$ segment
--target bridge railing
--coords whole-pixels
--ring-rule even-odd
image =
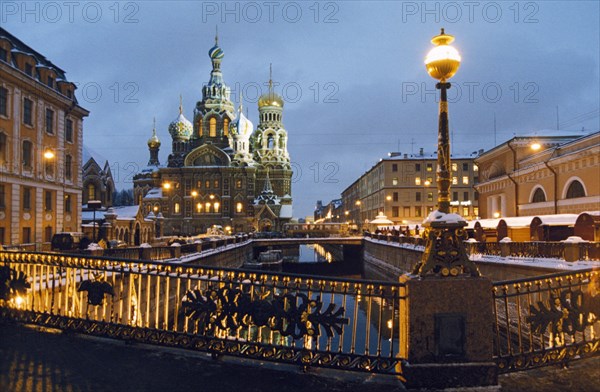
[[[71,255],[1,251],[0,256],[0,317],[87,334],[204,351],[217,355],[229,355],[310,366],[385,373],[398,375],[402,373],[399,339],[401,328],[398,321],[400,310],[405,304],[405,285],[398,283],[308,277],[290,274],[260,273],[233,270]]]
[[[583,272],[554,274],[542,277],[499,282],[495,283],[493,289],[495,323],[494,356],[499,366],[499,372],[507,372],[553,364],[565,364],[570,360],[600,354],[600,337],[597,333],[600,329],[600,269]]]

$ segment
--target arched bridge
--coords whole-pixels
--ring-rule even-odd
[[[256,246],[274,246],[297,245],[303,245],[319,243],[319,244],[342,245],[353,245],[358,246],[362,245],[363,237],[332,237],[310,238],[278,238],[266,239],[256,238],[251,242]]]

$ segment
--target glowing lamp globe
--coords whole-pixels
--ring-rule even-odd
[[[460,55],[456,49],[450,45],[454,40],[454,36],[445,34],[443,29],[441,29],[441,34],[435,37],[430,41],[436,46],[426,55],[425,63],[427,71],[432,77],[441,81],[445,81],[451,78],[457,71],[460,65],[461,59]]]

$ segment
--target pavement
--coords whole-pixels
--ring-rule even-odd
[[[138,344],[127,344],[121,341],[89,337],[9,323],[0,323],[0,392],[56,392],[103,391],[117,392],[152,391],[168,392],[191,391],[197,392],[208,391],[275,391],[280,392],[311,391],[346,392],[350,391],[373,392],[405,391],[403,385],[393,377],[370,375],[362,373],[335,371],[324,369],[311,369],[305,373],[295,366],[273,364],[225,357],[214,361],[209,355],[186,350],[174,349]],[[575,362],[567,369],[548,367],[500,376],[501,387],[458,389],[468,391],[539,391],[543,392],[568,391],[600,391],[600,357]]]

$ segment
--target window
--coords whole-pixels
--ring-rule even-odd
[[[214,187],[215,189],[219,188],[219,180],[214,180]]]
[[[0,209],[4,209],[6,205],[5,198],[5,186],[6,185],[0,184]]]
[[[52,192],[48,190],[46,190],[45,193],[44,203],[44,207],[45,211],[52,211]]]
[[[474,164],[473,166],[473,170],[474,172],[478,172],[478,165]]]
[[[416,172],[420,172],[421,170],[421,164],[415,164],[415,170]]]
[[[403,209],[403,216],[406,217],[410,217],[410,207],[406,206]]]
[[[241,213],[243,209],[243,204],[241,202],[237,202],[239,203],[236,203],[236,211],[237,213]]]
[[[579,181],[575,180],[569,186],[566,196],[567,199],[577,198],[581,197],[585,197],[585,191],[582,184]]]
[[[96,198],[96,188],[94,184],[89,184],[88,187],[88,201],[91,200],[95,200]]]
[[[22,146],[22,152],[23,166],[26,168],[32,168],[32,144],[31,142],[26,140],[27,141],[23,141]]]
[[[429,215],[432,211],[433,213],[433,206],[428,206],[427,208],[427,212]]]
[[[198,131],[198,136],[201,137],[203,136],[203,127],[202,117],[198,117],[197,127]]]
[[[469,207],[465,207],[467,206],[463,207],[463,210],[462,215],[466,217],[467,216],[469,216]]]
[[[467,176],[462,176],[462,184],[467,185],[469,184],[469,177]]]
[[[421,200],[421,192],[416,192],[416,193],[415,197],[416,196],[415,200],[418,202],[422,201]]]
[[[219,202],[215,202],[214,205],[214,212],[217,213],[219,212],[220,203]]]
[[[7,116],[8,116],[8,91],[5,87],[0,87],[0,115]]]
[[[398,170],[398,165],[396,164],[392,164],[392,172],[397,172]]]
[[[458,171],[458,167],[457,163],[452,163],[451,166],[452,171],[454,172]]]
[[[65,160],[65,173],[64,175],[66,179],[71,180],[72,178],[72,156],[70,155],[66,155]]]
[[[463,163],[462,165],[462,169],[463,171],[467,171],[469,170],[468,163]]]
[[[2,133],[0,133],[0,164],[6,162],[7,154],[6,155],[7,147],[7,138],[6,134]]]
[[[27,124],[28,125],[33,125],[32,113],[33,107],[33,102],[30,100],[26,98],[25,97],[23,103],[24,101],[23,119],[23,123]]]
[[[476,217],[480,216],[479,215],[479,211],[478,207],[473,207],[473,215]]]
[[[210,211],[211,203],[207,202],[206,204],[205,202],[205,207],[206,209],[205,208],[206,213],[209,213]]]
[[[419,177],[415,177],[415,185],[421,185],[421,178]]]
[[[31,188],[25,187],[23,189],[23,204],[22,206],[23,210],[30,210],[31,208]]]
[[[229,119],[225,118],[223,123],[223,127],[224,133],[223,131],[224,136],[228,136],[229,130]]]
[[[457,185],[458,183],[458,178],[455,176],[453,176],[452,179],[452,183],[453,185]]]
[[[474,195],[473,196],[474,200],[478,200],[479,196],[479,195],[478,191],[474,191]]]
[[[392,216],[394,217],[398,217],[399,215],[399,207],[395,206],[393,206],[392,209]]]
[[[468,201],[469,199],[469,192],[463,192],[463,201]]]
[[[212,117],[209,121],[209,137],[215,137],[217,136],[216,129],[216,118]]]
[[[398,202],[399,197],[398,196],[398,192],[393,192],[393,194],[392,198],[394,202]]]
[[[433,194],[432,192],[428,192],[427,195],[427,201],[431,202],[432,200],[433,202]]]
[[[181,212],[180,203],[176,202],[175,204],[174,202],[174,213],[176,214],[180,214]]]
[[[398,185],[398,178],[393,178],[392,183],[393,186]]]
[[[454,191],[452,196],[452,200],[454,201],[458,201],[458,192]]]
[[[31,243],[31,228],[27,227],[24,227],[22,230],[22,243]]]
[[[33,76],[33,67],[30,63],[26,63],[25,66],[25,73],[30,76]]]
[[[432,177],[427,177],[426,184],[424,185],[430,185],[434,182],[433,181]]]
[[[64,207],[65,213],[70,213],[71,211],[71,195],[67,194],[64,197],[65,201],[64,199],[65,204]]]
[[[52,88],[54,88],[54,78],[52,76],[48,75],[47,80],[47,85]]]
[[[201,213],[202,211],[202,207],[203,207],[202,203],[198,202],[196,205],[196,211],[197,213]]]
[[[210,188],[210,180],[206,180],[205,183],[205,188],[208,189]]]
[[[431,163],[427,163],[427,164],[426,168],[427,172],[432,172],[433,170],[433,164]]]
[[[459,209],[457,206],[453,206],[451,209],[451,213],[456,214],[458,214],[459,210]]]
[[[44,230],[44,241],[47,242],[51,242],[52,236],[52,228],[51,226],[47,226]]]
[[[236,190],[237,189],[241,189],[242,187],[242,181],[241,179],[237,179],[235,183]]]
[[[66,124],[65,137],[68,142],[73,142],[73,122],[71,119],[67,119],[66,122]]]
[[[422,217],[422,213],[421,206],[415,206],[415,217]]]
[[[52,159],[48,159],[44,161],[45,171],[46,176],[53,176],[54,174],[54,163]]]
[[[6,49],[0,47],[0,60],[7,62],[8,60],[8,53]]]
[[[45,122],[46,132],[50,134],[54,134],[54,111],[50,109],[46,109],[46,110]]]
[[[533,203],[545,202],[546,201],[546,197],[544,192],[541,188],[537,188],[533,195],[532,202]]]

